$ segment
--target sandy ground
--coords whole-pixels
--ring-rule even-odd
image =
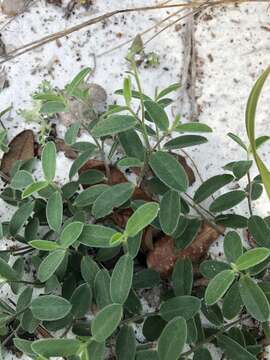
[[[231,160],[244,160],[244,155],[236,144],[225,135],[229,132],[234,132],[246,140],[244,121],[245,106],[249,92],[255,80],[269,64],[270,32],[270,11],[265,4],[256,3],[209,10],[201,14],[195,24],[195,42],[197,71],[195,93],[199,113],[197,119],[210,125],[215,131],[209,137],[209,143],[188,151],[196,163],[204,179],[220,172],[222,166]],[[38,125],[25,123],[17,111],[31,107],[31,94],[44,79],[62,88],[83,66],[94,66],[94,56],[96,60],[96,68],[90,81],[98,83],[107,90],[109,103],[116,99],[114,91],[121,86],[124,74],[128,67],[124,58],[128,46],[124,46],[114,51],[109,50],[154,25],[177,10],[170,10],[133,13],[116,16],[104,22],[85,29],[62,39],[58,45],[54,42],[5,64],[9,86],[0,93],[1,110],[13,103],[11,118],[5,121],[10,139],[21,130],[31,127],[38,130]],[[71,26],[87,19],[115,9],[155,4],[155,1],[133,0],[96,0],[95,4],[87,11],[79,8],[67,21],[63,16],[63,9],[37,0],[27,12],[18,16],[2,30],[2,38],[8,51],[40,37]],[[154,51],[160,57],[160,65],[156,68],[141,69],[141,73],[144,91],[151,95],[156,87],[162,88],[171,83],[181,80],[185,60],[183,40],[187,25],[181,23],[168,28],[148,43],[146,47],[147,52]],[[269,134],[269,93],[270,83],[264,88],[264,95],[259,108],[257,134]],[[180,104],[181,91],[178,92],[171,110],[174,114],[182,110],[186,119],[190,118],[188,99],[185,93],[183,108]],[[67,178],[69,161],[61,154],[58,160],[58,181],[62,182]],[[265,216],[270,214],[269,203],[263,197],[255,203],[254,212]],[[0,209],[0,221],[7,220],[12,212],[1,200]],[[269,162],[269,145],[265,145],[260,152]],[[6,24],[9,18],[0,13],[0,29]],[[150,39],[162,27],[156,27],[153,31],[145,35],[144,40]],[[217,242],[211,249],[213,256],[217,255],[221,248]],[[241,204],[237,210],[244,215],[247,211],[246,204]],[[0,291],[3,297],[8,297],[8,289],[4,286]],[[6,354],[4,358],[8,360],[17,359],[15,355]],[[59,124],[59,132],[63,131],[63,126]],[[215,354],[215,359],[220,359],[219,354]],[[198,180],[193,188],[198,186]],[[170,21],[177,19],[173,17]]]

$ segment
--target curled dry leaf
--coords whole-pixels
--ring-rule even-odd
[[[54,140],[56,147],[57,151],[62,152],[64,152],[65,156],[70,159],[74,159],[73,160],[77,158],[77,152],[73,150],[70,146],[66,144],[64,140],[59,138],[57,138]]]
[[[173,268],[174,264],[178,258],[188,258],[194,263],[199,262],[206,254],[211,244],[219,237],[219,232],[206,223],[203,223],[202,227],[195,240],[188,246],[184,249],[176,253],[174,249],[174,242],[172,238],[168,236],[165,236],[159,239],[155,244],[153,250],[148,253],[147,259],[147,263],[148,267],[153,269],[161,274],[161,276],[165,278],[169,276]]]
[[[2,158],[0,170],[7,176],[10,176],[10,172],[12,168],[16,161],[20,160],[25,161],[32,159],[35,155],[35,145],[34,134],[32,130],[24,130],[15,137],[10,143],[8,152],[4,154],[3,158]]]
[[[25,0],[3,0],[2,3],[1,8],[2,6],[2,10],[5,15],[14,16],[23,11],[25,7]]]

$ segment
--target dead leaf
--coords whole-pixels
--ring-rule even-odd
[[[73,150],[70,146],[66,144],[64,140],[59,138],[54,139],[57,151],[64,152],[65,156],[68,158],[73,160],[77,158],[78,156],[77,152]]]
[[[35,145],[34,134],[32,130],[24,130],[15,137],[10,143],[8,152],[4,154],[1,163],[1,170],[6,176],[10,176],[10,172],[12,168],[16,161],[20,160],[25,161],[32,159],[35,155]]]
[[[23,11],[25,7],[25,0],[3,0],[2,3],[2,10],[4,14],[10,16],[14,16]]]
[[[219,236],[219,232],[206,223],[204,222],[199,233],[194,241],[187,247],[179,252],[175,253],[174,246],[174,242],[172,238],[168,236],[164,236],[157,241],[154,245],[154,249],[148,253],[147,260],[147,264],[149,268],[152,268],[156,271],[160,273],[163,278],[167,278],[169,276],[173,269],[174,264],[178,258],[189,258],[193,263],[197,263],[203,258],[204,258],[210,246]]]

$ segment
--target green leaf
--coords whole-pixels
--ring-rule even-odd
[[[243,248],[241,239],[238,233],[234,231],[230,231],[225,235],[223,245],[224,249],[224,253],[229,263],[233,262],[232,263],[236,261],[236,259],[240,257],[243,253]]]
[[[205,294],[205,301],[207,305],[212,305],[214,304],[221,299],[230,287],[232,284],[235,278],[235,274],[233,270],[223,270],[223,271],[217,274],[210,282],[207,287]]]
[[[184,169],[175,158],[175,157],[167,153],[161,151],[157,151],[157,152],[151,155],[150,158],[149,163],[152,169],[158,178],[166,185],[172,189],[176,191],[181,192],[186,191],[188,185],[188,181],[187,176]]]
[[[154,350],[139,350],[141,351],[137,351],[136,356],[136,360],[159,360],[159,358],[158,353]]]
[[[114,303],[124,304],[129,294],[130,289],[132,284],[133,274],[133,259],[129,255],[125,255],[120,257],[115,266],[112,273],[111,277],[110,286],[110,290],[111,298]]]
[[[256,248],[249,250],[243,254],[236,260],[235,264],[238,270],[241,271],[245,270],[254,266],[262,262],[267,259],[270,255],[270,250],[266,248]]]
[[[148,268],[137,272],[134,274],[133,281],[133,288],[135,289],[139,289],[152,288],[155,286],[159,285],[160,281],[160,277],[159,273],[152,269]]]
[[[116,352],[117,360],[125,360],[127,359],[127,355],[128,353],[128,358],[129,360],[133,360],[135,359],[136,349],[136,340],[133,328],[129,325],[123,325],[117,337],[116,342]]]
[[[160,360],[178,360],[183,349],[186,342],[187,336],[187,327],[185,319],[181,317],[176,317],[167,324],[162,332],[158,342],[158,349],[157,349]]]
[[[126,104],[129,106],[132,99],[132,90],[131,86],[132,86],[130,77],[126,77],[125,79],[124,77],[123,88],[123,93],[125,100]]]
[[[270,248],[270,228],[265,220],[258,216],[254,215],[249,218],[248,223],[248,230],[258,245]]]
[[[32,349],[36,354],[41,355],[48,358],[51,357],[59,357],[57,356],[65,357],[73,355],[75,355],[79,349],[80,345],[80,341],[75,339],[42,339],[40,340],[34,341],[31,346]]]
[[[109,188],[108,185],[102,184],[98,185],[95,185],[88,188],[80,193],[76,199],[74,203],[74,205],[80,207],[84,207],[93,204],[98,197],[105,191]]]
[[[89,159],[93,154],[96,148],[92,143],[92,147],[80,154],[77,159],[73,162],[69,172],[69,176],[70,180],[74,177],[77,172]]]
[[[250,93],[246,109],[246,120],[245,118],[247,134],[250,142],[251,150],[255,159],[258,168],[264,185],[269,198],[270,200],[270,173],[263,161],[261,159],[257,152],[256,146],[255,127],[255,119],[257,106],[262,89],[266,80],[270,73],[270,67],[268,67],[259,78],[256,82]]]
[[[181,209],[181,200],[179,195],[176,191],[170,190],[163,195],[160,204],[159,220],[162,229],[165,234],[169,235],[173,234],[177,227],[179,221]]]
[[[97,197],[94,203],[92,208],[92,212],[93,216],[97,219],[104,217],[112,212],[114,208],[120,207],[122,205],[131,198],[134,190],[134,187],[132,183],[126,182],[127,183],[122,183],[114,185],[110,187],[103,192]]]
[[[38,279],[42,282],[44,282],[48,280],[55,272],[61,264],[64,258],[66,253],[65,250],[59,249],[57,249],[50,253],[41,263],[38,269],[38,275],[37,273]]]
[[[252,160],[246,160],[244,161],[237,161],[231,162],[225,165],[223,168],[226,170],[232,171],[236,178],[237,179],[239,180],[240,179],[247,174],[250,169],[252,165]]]
[[[39,181],[35,182],[26,187],[22,194],[22,199],[24,199],[32,195],[33,193],[38,192],[44,189],[49,185],[48,181]]]
[[[122,305],[118,304],[110,304],[105,307],[98,313],[94,319],[91,324],[91,329],[93,338],[98,342],[104,342],[107,338],[111,336],[118,326],[120,322],[122,317],[123,311]]]
[[[110,276],[107,270],[103,269],[102,269],[97,272],[94,283],[94,288],[95,298],[98,308],[101,309],[108,305],[112,303],[110,292]]]
[[[187,296],[180,296],[174,297],[162,303],[161,307],[160,308],[160,315],[165,321],[169,321],[176,317],[181,316],[186,320],[188,320],[192,318],[195,314],[199,312],[201,305],[201,301],[197,297],[191,296],[185,295]]]
[[[211,354],[208,349],[205,348],[201,348],[197,350],[194,353],[193,360],[212,360],[212,358]]]
[[[270,140],[270,137],[265,135],[264,135],[262,136],[261,136],[257,138],[256,138],[255,142],[256,146],[256,150],[257,149],[260,147],[266,142]]]
[[[158,213],[159,209],[159,204],[154,202],[148,202],[137,209],[128,220],[125,231],[128,237],[133,237],[135,236],[155,219]]]
[[[31,184],[32,184],[33,180],[32,174],[25,170],[20,170],[16,172],[11,181],[10,187],[16,190],[20,190],[23,189]]]
[[[143,145],[139,136],[135,130],[131,129],[124,132],[122,132],[118,134],[118,138],[123,149],[127,157],[130,157],[137,158],[142,161],[144,161],[145,154],[145,150]]]
[[[167,95],[172,92],[176,91],[181,87],[180,83],[175,83],[170,85],[164,89],[160,91],[157,97],[157,100]]]
[[[172,280],[174,292],[176,296],[190,295],[192,290],[193,280],[193,271],[192,262],[188,259],[178,259],[174,266],[172,276]]]
[[[18,298],[16,306],[16,312],[18,313],[25,310],[26,308],[30,306],[32,298],[33,292],[33,288],[32,288],[29,286],[28,286],[23,289]]]
[[[71,82],[71,83],[66,86],[66,89],[67,95],[72,96],[74,95],[74,91],[81,85],[83,81],[89,73],[90,73],[91,69],[90,67],[85,67],[87,68],[82,69],[74,78]]]
[[[248,313],[258,321],[268,321],[270,314],[270,308],[269,303],[265,295],[259,286],[247,275],[243,275],[239,281],[239,291],[243,302],[246,308]]]
[[[62,224],[63,212],[63,201],[60,192],[56,191],[52,194],[51,194],[48,200],[46,208],[46,215],[49,227],[56,232],[59,232]]]
[[[67,110],[66,105],[62,100],[60,101],[48,101],[46,102],[41,106],[40,113],[52,114],[60,112],[63,112]]]
[[[165,131],[168,129],[169,125],[169,120],[164,108],[157,103],[151,100],[146,100],[148,101],[144,101],[144,105],[147,111],[147,112],[151,119],[157,126],[160,130]]]
[[[56,148],[54,143],[53,142],[49,142],[44,146],[41,157],[42,163],[43,172],[46,180],[50,182],[54,180],[56,169]]]
[[[100,343],[93,340],[92,339],[90,343],[85,350],[85,359],[83,356],[81,360],[104,360],[105,356],[105,342],[100,342]]]
[[[110,241],[112,237],[116,232],[114,229],[100,225],[90,224],[89,225],[85,225],[81,234],[78,239],[79,242],[87,246],[91,247],[95,247],[102,248],[111,247]]]
[[[225,174],[221,175],[217,175],[210,178],[200,185],[200,186],[196,191],[194,197],[194,202],[199,203],[206,199],[218,190],[220,189],[234,180],[233,176],[229,174]]]
[[[243,191],[239,190],[235,190],[224,194],[215,199],[211,204],[209,208],[211,212],[221,212],[232,208],[237,205],[241,202],[246,198],[246,193]]]
[[[75,143],[80,129],[81,124],[78,122],[76,122],[71,125],[66,132],[65,135],[64,139],[66,144],[71,145]]]
[[[195,133],[199,132],[208,133],[213,131],[208,125],[198,122],[189,122],[191,123],[178,124],[175,128],[174,126],[174,131],[181,132],[188,132]]]
[[[246,228],[248,219],[246,217],[236,214],[221,214],[215,217],[215,222],[218,224],[223,225],[226,227],[236,229]]]
[[[126,157],[121,159],[117,162],[117,166],[124,167],[141,167],[143,166],[143,162],[136,158],[130,157]]]
[[[84,172],[79,175],[79,180],[77,181],[81,184],[86,185],[92,185],[97,184],[104,181],[105,180],[105,176],[103,172],[98,170],[92,169],[89,170]]]
[[[204,260],[200,265],[199,269],[202,275],[208,279],[212,279],[213,278],[219,273],[224,270],[230,269],[230,267],[227,263],[215,260]]]
[[[33,240],[27,243],[29,244],[29,245],[36,249],[43,251],[52,251],[60,248],[60,245],[55,242],[56,241],[40,240]]]
[[[16,271],[9,266],[7,262],[5,262],[0,256],[0,274],[1,278],[8,280],[14,281],[12,280],[18,280],[18,275]]]
[[[254,356],[243,347],[237,342],[230,338],[229,336],[225,335],[219,335],[218,338],[218,345],[224,350],[227,357],[232,360],[254,360],[257,358]]]
[[[159,315],[153,315],[155,316],[150,316],[146,318],[144,322],[142,331],[145,338],[149,341],[156,341],[160,336],[166,324],[166,321],[162,319]]]
[[[228,133],[227,135],[240,146],[247,152],[248,152],[248,148],[247,147],[244,143],[237,135],[232,133]]]
[[[239,291],[239,287],[237,282],[235,282],[227,292],[224,297],[223,302],[223,306],[222,310],[225,317],[226,318],[230,320],[237,316],[240,312],[243,305],[243,304]]]
[[[44,321],[52,321],[61,319],[65,317],[71,310],[72,306],[69,301],[61,297],[53,295],[44,295],[36,298],[32,301],[30,308],[35,318]]]
[[[95,277],[99,270],[99,268],[96,262],[89,256],[84,256],[81,261],[81,263],[80,268],[82,277],[91,287],[92,290],[94,286]]]
[[[205,143],[209,140],[208,139],[202,136],[196,135],[184,135],[182,136],[176,137],[164,144],[164,148],[169,150],[178,149],[194,146]]]
[[[13,342],[17,349],[24,353],[24,354],[29,356],[33,358],[36,356],[36,355],[32,349],[31,346],[33,342],[31,341],[18,338],[14,338],[13,341]],[[3,360],[3,357],[2,359],[0,355],[0,359]]]
[[[29,202],[21,205],[16,211],[12,217],[10,223],[9,229],[11,236],[16,236],[19,232],[23,226],[24,224],[30,216],[33,211],[34,205],[34,203],[33,202]]]
[[[84,316],[85,314],[89,312],[91,304],[92,304],[92,293],[91,289],[88,284],[85,283],[78,286],[74,291],[70,299],[70,303],[72,304],[72,308],[71,312],[75,318],[80,318]]]
[[[92,131],[92,135],[96,137],[102,137],[117,134],[128,130],[134,128],[137,122],[135,118],[133,116],[127,115],[112,115],[100,121],[93,127]]]
[[[192,242],[196,237],[200,230],[201,226],[201,220],[194,218],[192,219],[187,219],[183,232],[178,236],[175,234],[173,235],[174,239],[175,247],[178,249],[183,249],[185,248],[192,243]]]
[[[73,244],[78,239],[82,232],[84,227],[84,224],[81,222],[72,222],[65,227],[60,236],[59,240],[59,244],[65,248],[67,248]]]

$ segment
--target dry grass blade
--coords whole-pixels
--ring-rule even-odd
[[[8,61],[53,41],[59,39],[84,28],[93,25],[117,15],[125,13],[166,9],[175,8],[181,8],[186,9],[191,8],[195,9],[204,4],[206,4],[210,7],[229,4],[236,4],[252,2],[257,3],[262,2],[260,3],[268,2],[268,0],[218,0],[210,2],[206,1],[200,2],[194,1],[189,3],[167,4],[154,5],[150,6],[142,7],[121,9],[106,13],[97,17],[93,18],[74,26],[56,33],[49,35],[37,40],[20,47],[9,52],[4,59],[0,61],[0,65]]]

